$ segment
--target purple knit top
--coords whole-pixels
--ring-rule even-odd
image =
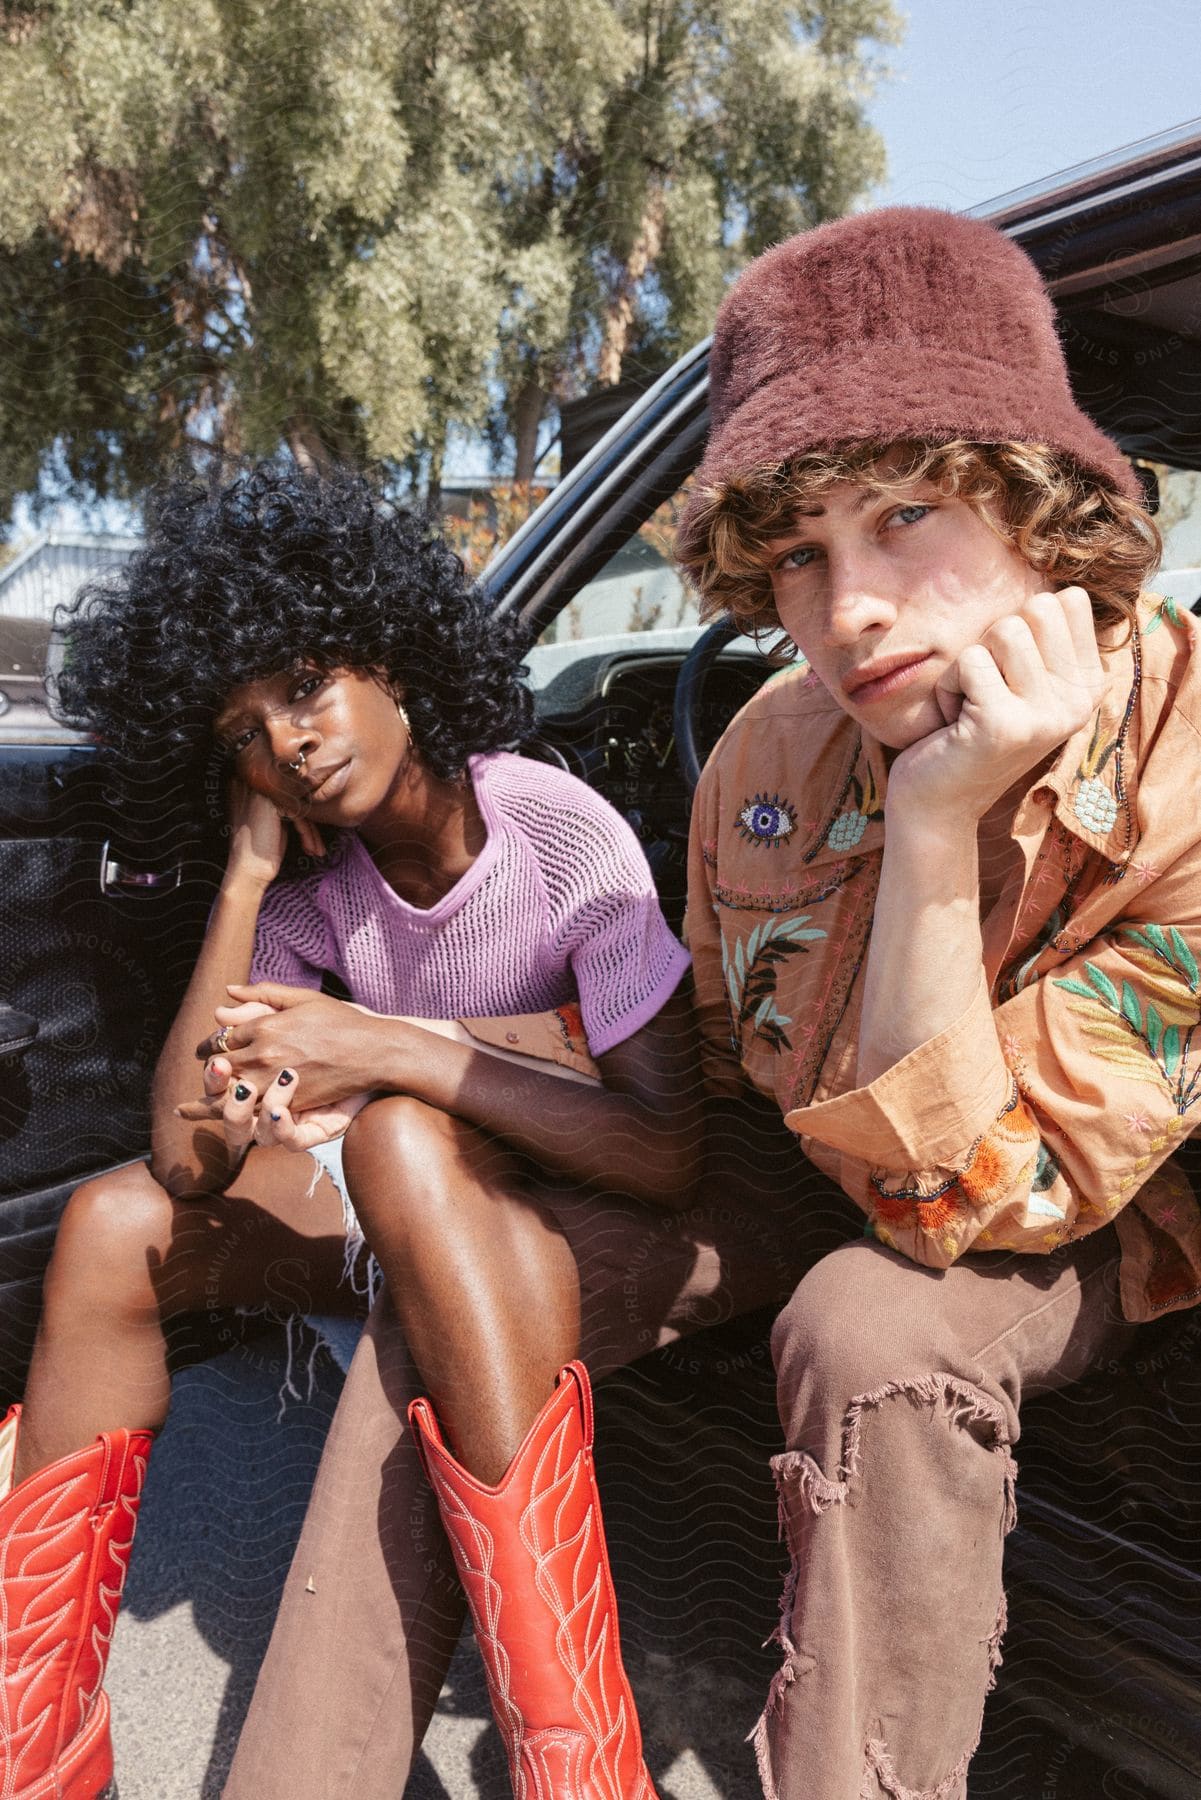
[[[325,970],[340,976],[353,1000],[383,1014],[452,1019],[534,1013],[578,999],[590,1051],[598,1057],[626,1039],[654,1016],[677,985],[690,959],[662,918],[646,858],[626,822],[584,783],[557,768],[504,752],[470,758],[469,771],[488,836],[482,851],[455,886],[429,910],[406,903],[382,878],[365,846],[354,832],[341,833],[322,869],[271,885],[260,909],[251,979],[317,987]]]

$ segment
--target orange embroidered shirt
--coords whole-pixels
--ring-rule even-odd
[[[804,668],[774,676],[729,726],[705,770],[693,810],[687,923],[709,1084],[729,1093],[746,1078],[778,1104],[808,1156],[860,1205],[879,1240],[927,1266],[944,1267],[968,1249],[1044,1252],[1113,1222],[1122,1246],[1122,1308],[1137,1321],[1201,1300],[1201,1212],[1174,1153],[1201,1118],[1201,656],[1195,621],[1152,598],[1140,605],[1140,631],[1103,655],[1110,680],[1098,711],[1031,786],[1016,810],[1012,834],[1018,853],[1006,884],[983,920],[984,963],[978,994],[963,1016],[864,1088],[855,1086],[862,980],[882,860],[885,756]]]

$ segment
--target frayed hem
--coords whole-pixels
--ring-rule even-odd
[[[1001,1644],[1007,1625],[1007,1599],[1003,1588],[999,1598],[997,1619],[992,1633],[986,1643],[986,1650],[989,1674],[985,1692],[990,1693],[996,1688],[997,1672],[1003,1662]]]
[[[949,1373],[936,1373],[926,1377],[889,1383],[852,1399],[844,1415],[840,1463],[834,1478],[827,1477],[807,1451],[787,1451],[770,1460],[777,1487],[780,1538],[786,1538],[785,1482],[794,1482],[803,1503],[817,1516],[847,1499],[851,1480],[860,1472],[862,1419],[865,1409],[877,1409],[887,1399],[903,1397],[914,1403],[936,1405],[941,1401],[961,1426],[983,1421],[992,1427],[993,1440],[988,1449],[1002,1459],[1004,1492],[1001,1527],[1006,1536],[1016,1523],[1016,1462],[1012,1455],[1003,1408],[980,1390]]]
[[[745,1740],[754,1746],[759,1778],[766,1800],[779,1800],[779,1794],[772,1770],[768,1737],[768,1721],[775,1712],[782,1710],[785,1691],[796,1679],[796,1670],[794,1665],[795,1649],[779,1627],[773,1636],[779,1639],[785,1651],[784,1661],[771,1682],[763,1711]]]
[[[865,1760],[858,1800],[878,1800],[878,1790],[882,1789],[890,1800],[961,1800],[965,1794],[967,1773],[977,1745],[965,1752],[950,1773],[932,1788],[912,1789],[900,1782],[885,1746],[878,1740],[869,1740],[865,1748]],[[768,1741],[768,1719],[773,1708],[772,1693],[769,1701],[747,1740],[754,1747],[759,1778],[765,1800],[782,1800],[773,1772]],[[773,1692],[780,1677],[779,1673],[772,1684]],[[788,1681],[796,1678],[790,1672]]]
[[[356,1297],[366,1299],[369,1307],[373,1306],[383,1281],[382,1271],[373,1253],[368,1251],[361,1274],[361,1286],[358,1277],[358,1265],[367,1242],[343,1179],[330,1165],[316,1160],[309,1192],[313,1192],[323,1172],[328,1174],[338,1192],[342,1208],[344,1232],[344,1251],[341,1279]]]
[[[304,1352],[305,1331],[312,1333],[312,1342],[308,1350],[306,1371],[307,1385],[303,1398],[308,1402],[312,1399],[316,1384],[316,1358],[325,1341],[319,1329],[303,1315],[291,1313],[284,1320],[286,1340],[286,1361],[284,1379],[278,1394],[279,1405],[276,1417],[277,1424],[282,1420],[289,1400],[300,1401],[302,1396],[293,1379],[294,1366]]]
[[[316,1389],[316,1358],[323,1346],[344,1371],[347,1365],[324,1325],[324,1315],[283,1312],[269,1302],[253,1306],[240,1306],[236,1310],[241,1317],[265,1317],[284,1327],[286,1351],[284,1377],[277,1394],[278,1404],[276,1423],[281,1422],[291,1402],[311,1401]],[[344,1232],[344,1252],[340,1279],[356,1299],[367,1301],[367,1311],[373,1306],[383,1284],[383,1272],[372,1252],[365,1255],[366,1241],[348,1193],[337,1170],[311,1153],[313,1166],[306,1197],[312,1196],[322,1175],[328,1173],[341,1201]],[[305,1385],[303,1394],[297,1383],[298,1370]]]
[[[752,1743],[755,1751],[758,1775],[765,1800],[780,1800],[779,1791],[771,1768],[769,1748],[767,1738],[767,1713],[765,1709],[746,1741]]]
[[[991,1427],[991,1442],[984,1446],[1001,1460],[1002,1481],[1001,1534],[1006,1536],[1016,1523],[1016,1463],[1013,1457],[1003,1408],[986,1394],[956,1376],[940,1372],[927,1377],[889,1383],[853,1398],[844,1413],[840,1461],[834,1477],[827,1476],[810,1453],[793,1449],[770,1459],[776,1486],[779,1537],[789,1546],[790,1564],[782,1589],[779,1621],[768,1642],[778,1642],[785,1656],[771,1684],[764,1709],[746,1741],[753,1744],[765,1800],[781,1800],[771,1764],[769,1733],[772,1716],[782,1710],[787,1690],[797,1680],[797,1653],[791,1634],[799,1577],[798,1513],[807,1512],[815,1518],[848,1501],[852,1482],[860,1473],[863,1412],[893,1398],[904,1398],[917,1405],[944,1405],[955,1422],[966,1427],[981,1421]],[[893,1800],[959,1800],[976,1744],[964,1753],[952,1771],[934,1787],[914,1791],[900,1783],[883,1742],[869,1740],[859,1800],[876,1800],[878,1786]],[[985,1643],[988,1676],[985,1693],[992,1691],[1002,1659],[1001,1643],[1007,1622],[1006,1598],[1001,1590],[995,1627]]]
[[[278,1407],[275,1422],[281,1423],[290,1401],[312,1400],[316,1384],[316,1356],[326,1341],[318,1325],[304,1315],[293,1311],[283,1312],[269,1302],[256,1305],[240,1305],[234,1309],[239,1318],[263,1318],[283,1327],[285,1335],[285,1366],[283,1380],[277,1392]],[[305,1363],[306,1392],[302,1394],[295,1381],[295,1370],[303,1358]],[[312,1332],[312,1340],[306,1349],[306,1332]]]
[[[875,1790],[877,1785],[893,1800],[960,1800],[964,1794],[968,1769],[976,1748],[975,1744],[963,1754],[951,1772],[933,1787],[911,1789],[900,1782],[884,1744],[878,1740],[869,1740],[865,1750],[865,1769],[858,1800],[878,1800]]]

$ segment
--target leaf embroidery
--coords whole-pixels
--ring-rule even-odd
[[[1147,623],[1143,628],[1144,636],[1150,635],[1160,627],[1166,618],[1171,624],[1179,628],[1183,627],[1183,621],[1175,600],[1170,596],[1165,596],[1153,610]]]
[[[775,1001],[779,966],[794,954],[807,953],[809,943],[827,937],[826,930],[810,925],[811,914],[799,914],[791,918],[776,916],[758,925],[745,940],[736,937],[731,953],[724,931],[722,935],[722,963],[737,1041],[749,1026],[751,1037],[761,1039],[775,1052],[792,1047],[785,1029],[793,1020],[780,1012]]]
[[[1141,973],[1140,991],[1126,979],[1119,990],[1107,974],[1091,961],[1082,964],[1083,981],[1074,976],[1058,980],[1054,984],[1085,1003],[1068,1009],[1083,1021],[1082,1029],[1094,1042],[1097,1055],[1118,1069],[1128,1079],[1166,1086],[1178,1116],[1195,1102],[1201,1082],[1201,1065],[1189,1073],[1192,1038],[1201,1020],[1201,985],[1196,958],[1177,928],[1151,923],[1122,930],[1125,953]]]

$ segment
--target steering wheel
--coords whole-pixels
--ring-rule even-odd
[[[692,647],[681,666],[674,689],[673,712],[674,738],[677,758],[690,800],[700,778],[702,764],[697,742],[696,721],[705,682],[711,667],[728,644],[741,634],[738,627],[731,620],[720,620],[708,628]]]

